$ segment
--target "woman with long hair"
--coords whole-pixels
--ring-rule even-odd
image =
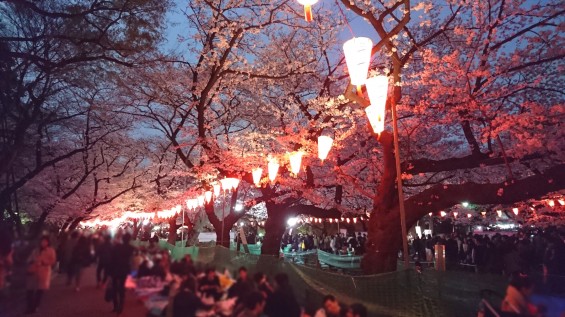
[[[29,276],[27,288],[27,309],[26,314],[35,313],[41,301],[44,292],[50,288],[52,267],[56,262],[56,251],[51,247],[49,238],[45,236],[40,239],[40,246],[32,252],[28,262],[28,272]]]

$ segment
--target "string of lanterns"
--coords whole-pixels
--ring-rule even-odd
[[[556,199],[544,199],[543,202],[547,204],[548,207],[554,208],[558,206],[565,206],[565,199],[561,198]],[[516,207],[511,208],[512,213],[516,216],[520,216],[520,208]],[[497,218],[503,218],[503,210],[497,208],[496,213]],[[444,211],[440,211],[439,214],[441,218],[447,217],[448,213]],[[452,214],[454,218],[457,218],[459,214],[457,211],[453,211]],[[486,217],[486,211],[480,211],[481,216]],[[474,216],[470,213],[467,213],[467,218],[471,218]],[[537,209],[533,207],[529,207],[533,212]],[[431,211],[428,215],[432,218],[433,214]]]

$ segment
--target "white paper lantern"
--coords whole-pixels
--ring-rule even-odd
[[[268,175],[269,179],[271,182],[272,183],[275,181],[280,165],[276,159],[272,158],[270,158],[268,164]]]
[[[331,137],[322,135],[318,137],[318,155],[322,162],[326,159],[333,144],[333,140]]]
[[[290,163],[291,171],[294,175],[296,175],[300,172],[301,166],[302,157],[304,153],[301,151],[297,151],[295,152],[289,153],[289,159]]]
[[[211,199],[212,199],[212,195],[213,195],[212,191],[206,191],[205,193],[205,197],[206,203],[210,203]]]
[[[502,217],[502,210],[498,210],[496,211],[499,218]]]
[[[217,183],[215,183],[214,185],[213,183],[213,188],[214,196],[217,197],[219,196],[221,189],[221,185]]]
[[[365,84],[370,63],[372,44],[371,39],[364,37],[355,37],[345,42],[343,46],[346,62],[352,85],[359,86]]]
[[[386,104],[388,89],[388,80],[387,76],[382,75],[373,77],[366,80],[366,85],[371,105],[366,108],[365,111],[375,134],[381,133],[384,129],[386,110]]]
[[[263,169],[261,168],[254,168],[252,172],[253,179],[255,186],[259,187],[262,175]]]

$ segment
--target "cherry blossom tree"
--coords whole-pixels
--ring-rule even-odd
[[[16,224],[19,229],[20,221],[17,208],[18,194],[31,181],[47,170],[65,165],[67,160],[73,160],[93,150],[100,139],[96,137],[80,139],[100,128],[96,125],[90,129],[78,129],[88,123],[91,103],[84,100],[107,92],[113,72],[112,65],[132,66],[146,59],[149,52],[161,38],[160,33],[164,13],[169,5],[168,1],[127,1],[123,2],[75,1],[71,3],[67,1],[50,0],[41,2],[25,1],[1,1],[0,12],[3,18],[0,24],[0,68],[2,80],[0,94],[1,117],[0,166],[0,222],[8,221]]]

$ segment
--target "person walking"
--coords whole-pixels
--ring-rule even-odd
[[[97,287],[100,287],[106,283],[108,276],[108,271],[110,263],[111,257],[112,245],[111,240],[111,236],[108,235],[103,238],[103,242],[99,243],[96,250],[96,256],[98,260],[96,272]]]
[[[134,247],[130,245],[131,236],[129,234],[125,234],[122,239],[122,243],[114,245],[111,252],[111,256],[109,264],[109,272],[112,279],[113,299],[113,304],[114,306],[112,312],[116,312],[119,316],[123,311],[125,298],[125,283],[127,277],[131,271],[131,263],[134,251]]]
[[[26,314],[31,314],[36,312],[40,304],[44,292],[50,288],[52,267],[56,262],[56,251],[51,247],[49,238],[45,236],[41,238],[39,248],[33,251],[28,262],[28,273],[29,275],[27,289],[27,307]]]
[[[73,251],[71,259],[71,268],[73,271],[73,276],[75,280],[75,291],[80,291],[81,282],[84,269],[86,267],[90,264],[92,259],[90,251],[90,244],[88,238],[82,235],[78,240],[76,245]]]

